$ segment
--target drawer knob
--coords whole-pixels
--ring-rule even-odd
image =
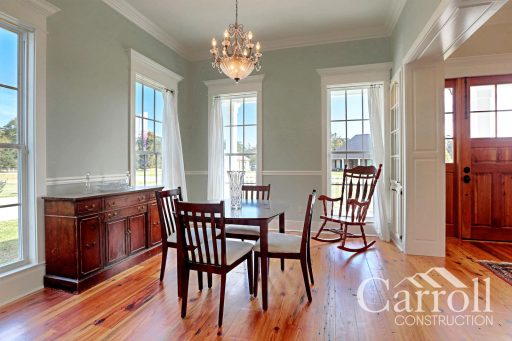
[[[119,214],[116,212],[112,212],[114,213],[110,213],[107,215],[109,219],[110,218],[117,216]]]
[[[141,202],[145,200],[145,196],[144,195],[140,195],[142,196],[139,196],[138,200]]]
[[[85,204],[85,209],[89,211],[91,211],[95,209],[96,205],[94,204],[90,205],[92,206],[86,205]]]

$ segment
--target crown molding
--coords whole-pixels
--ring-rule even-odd
[[[191,59],[191,55],[190,50],[152,21],[124,0],[101,0],[106,4],[135,24],[152,36],[173,50],[186,59]]]
[[[60,8],[45,0],[28,0],[25,3],[35,10],[39,13],[47,17],[52,15],[60,11],[61,10]]]
[[[355,73],[368,72],[389,72],[394,64],[390,63],[378,63],[362,65],[346,66],[342,67],[326,68],[317,69],[318,74],[321,76],[333,76],[351,74]]]
[[[448,78],[471,77],[489,75],[496,75],[512,73],[512,53],[503,53],[505,54],[484,55],[457,57],[448,58],[445,62],[445,77]]]
[[[389,37],[392,33],[407,2],[407,0],[394,0],[392,5],[389,8],[388,14],[385,25],[386,27],[387,34]]]

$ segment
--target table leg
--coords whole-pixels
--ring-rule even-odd
[[[267,265],[268,255],[268,223],[269,222],[265,221],[261,223],[260,230],[260,242],[261,248],[260,252],[261,270],[262,297],[262,302],[264,312],[268,309],[268,269]]]
[[[285,214],[283,211],[283,213],[279,215],[279,232],[281,233],[285,233]],[[285,267],[285,262],[284,258],[281,258],[281,270],[284,271]]]

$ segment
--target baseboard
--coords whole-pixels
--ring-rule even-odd
[[[10,303],[43,288],[43,278],[45,274],[45,263],[29,266],[27,268],[1,278],[0,279],[0,307]]]

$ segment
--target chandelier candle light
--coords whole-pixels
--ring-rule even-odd
[[[255,68],[257,72],[261,69],[260,60],[262,55],[260,52],[260,45],[259,41],[254,44],[252,31],[245,33],[243,25],[238,23],[238,0],[236,0],[235,20],[235,24],[230,24],[228,29],[224,31],[224,38],[221,44],[223,49],[219,55],[216,38],[212,38],[212,47],[210,51],[213,57],[212,67],[218,69],[220,73],[224,74],[238,83],[242,79],[246,78]]]

